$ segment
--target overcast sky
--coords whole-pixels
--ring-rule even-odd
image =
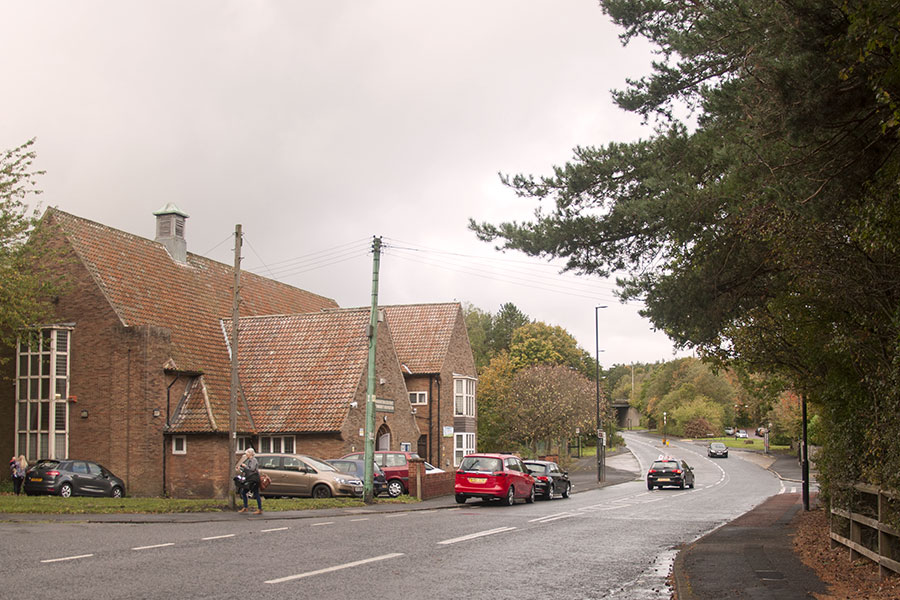
[[[335,299],[342,307],[370,304],[373,236],[383,237],[379,301],[384,304],[463,301],[493,313],[510,301],[530,317],[566,328],[593,355],[595,306],[608,305],[598,313],[602,366],[672,359],[672,343],[638,316],[639,304],[620,305],[609,282],[566,274],[522,254],[496,252],[467,229],[468,219],[493,222],[529,219],[538,204],[518,198],[500,183],[498,172],[545,174],[571,157],[574,146],[633,140],[651,134],[636,117],[614,108],[609,91],[648,71],[651,56],[646,45],[621,46],[618,33],[594,0],[319,1],[0,1],[1,148],[10,149],[34,137],[42,176],[40,203],[146,237],[154,237],[154,211],[171,201],[189,215],[186,232],[189,251],[232,264],[234,225],[241,222],[245,236],[243,268]]]

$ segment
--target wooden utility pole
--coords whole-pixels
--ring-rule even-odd
[[[364,500],[367,504],[372,503],[374,499],[373,483],[374,471],[375,421],[375,409],[376,347],[378,316],[378,283],[380,260],[381,237],[373,237],[373,266],[370,322],[367,329],[368,343],[368,361],[365,434]]]
[[[229,423],[229,474],[227,480],[231,481],[234,476],[236,467],[236,459],[237,401],[239,392],[238,361],[239,314],[240,296],[240,268],[242,241],[242,225],[238,223],[235,227],[234,260],[234,276],[232,318],[232,329],[230,349],[231,359],[231,373]],[[236,499],[234,493],[230,493],[232,510],[236,508]]]

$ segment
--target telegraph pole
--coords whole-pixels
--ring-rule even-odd
[[[238,223],[235,227],[234,260],[234,278],[232,316],[231,355],[231,373],[229,423],[229,461],[230,471],[228,477],[228,482],[233,479],[236,466],[236,459],[237,400],[239,383],[238,372],[238,343],[239,321],[240,287],[240,268],[242,241],[242,225]],[[232,509],[236,509],[236,502],[235,493],[230,493],[230,504]]]
[[[370,321],[367,329],[368,345],[368,368],[366,406],[365,441],[364,500],[368,505],[374,501],[373,483],[374,471],[373,467],[375,438],[375,387],[376,347],[378,316],[378,282],[380,261],[381,237],[373,237],[373,265],[371,306]]]

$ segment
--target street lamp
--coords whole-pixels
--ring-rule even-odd
[[[605,459],[605,446],[601,435],[602,425],[600,407],[600,388],[599,365],[599,309],[606,309],[606,305],[595,306],[595,339],[596,391],[596,405],[597,449],[597,471],[598,483],[604,481]]]

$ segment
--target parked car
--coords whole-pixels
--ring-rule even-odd
[[[39,461],[25,472],[24,490],[27,495],[51,494],[64,497],[77,496],[100,496],[121,497],[125,496],[125,482],[106,468],[94,462],[83,460],[53,460],[45,459]]]
[[[387,482],[389,496],[393,498],[408,492],[409,470],[408,462],[410,458],[419,458],[418,454],[410,452],[392,451],[374,451],[374,459],[384,472]],[[361,460],[365,457],[363,452],[357,452],[344,455],[343,459],[354,459]]]
[[[271,480],[270,485],[261,493],[265,497],[290,496],[299,497],[327,498],[333,496],[346,496],[361,497],[364,491],[363,482],[360,478],[339,471],[326,462],[306,455],[274,453],[257,453],[256,457],[259,463],[260,472],[268,475]]]
[[[476,497],[485,500],[499,499],[509,506],[514,504],[516,498],[523,498],[528,503],[534,502],[535,494],[535,481],[521,459],[517,456],[505,454],[472,454],[464,457],[455,475],[455,498],[457,503],[464,504],[468,498]]]
[[[708,456],[712,458],[719,457],[728,458],[728,450],[727,446],[723,443],[719,442],[711,442],[708,447]]]
[[[730,436],[734,435],[735,431],[734,427],[726,427],[725,426],[724,431],[726,435]]]
[[[339,471],[351,475],[364,481],[365,475],[365,463],[363,460],[347,459],[332,459],[325,461],[334,467]],[[378,465],[373,462],[373,492],[375,496],[382,494],[387,492],[387,482],[384,473]]]
[[[555,494],[559,494],[564,498],[568,498],[571,492],[572,484],[569,478],[568,472],[561,469],[557,463],[551,461],[531,460],[526,460],[524,463],[530,474],[534,477],[536,492],[548,500],[552,500]]]
[[[748,438],[748,435],[745,429],[739,429],[735,434],[736,439],[737,438]]]
[[[439,468],[432,465],[426,461],[424,464],[425,470],[427,475],[434,474],[442,473],[447,472]]]
[[[648,471],[647,478],[647,487],[651,490],[655,487],[663,488],[665,486],[676,486],[682,489],[686,486],[690,488],[694,488],[695,478],[692,468],[685,461],[670,457],[660,457],[653,463]]]

